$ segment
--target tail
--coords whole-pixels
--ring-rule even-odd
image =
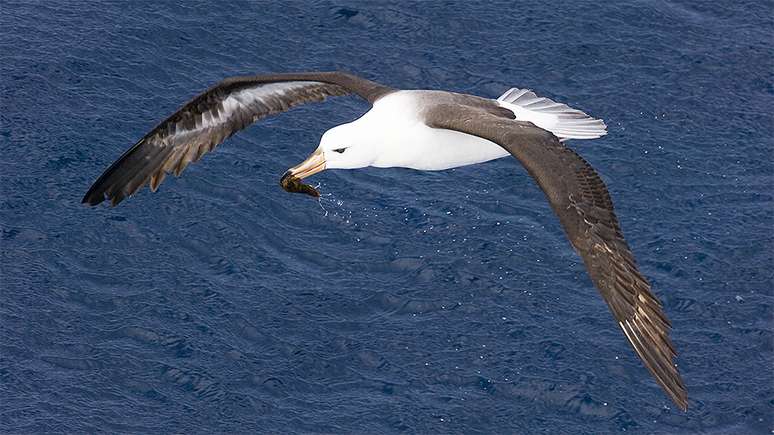
[[[514,112],[517,120],[528,121],[539,127],[551,132],[563,141],[569,139],[595,139],[607,134],[605,122],[601,120],[593,118],[581,111],[543,97],[539,97],[532,91],[525,89],[511,88],[496,100],[500,105]]]

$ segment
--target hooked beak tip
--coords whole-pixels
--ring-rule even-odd
[[[291,168],[284,173],[280,181],[281,186],[288,192],[305,193],[316,198],[320,196],[319,192],[313,187],[301,182],[302,179],[326,169],[326,163],[324,155],[322,151],[318,149],[305,160],[301,163]]]

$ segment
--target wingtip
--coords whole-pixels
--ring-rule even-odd
[[[92,192],[87,192],[87,193],[82,199],[81,203],[91,207],[91,206],[95,206],[102,202],[104,199],[97,197],[94,196]]]
[[[688,393],[682,379],[677,372],[677,385],[670,387],[660,382],[662,389],[667,393],[667,397],[669,397],[676,406],[683,412],[687,412],[688,406]]]
[[[109,199],[109,204],[112,208],[116,206],[125,198],[120,195],[114,195],[110,196],[103,193],[97,193],[90,191],[82,198],[81,203],[86,205],[92,207],[96,206]]]
[[[681,381],[680,390],[676,394],[671,397],[673,401],[678,407],[682,412],[687,412],[688,408],[688,395],[687,391],[685,387]]]
[[[687,393],[684,389],[678,393],[670,396],[670,398],[679,410],[683,412],[687,412],[688,408],[688,402]]]

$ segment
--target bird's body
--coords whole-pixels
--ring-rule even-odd
[[[426,115],[439,105],[461,104],[468,105],[496,105],[510,112],[515,120],[531,122],[536,125],[545,125],[546,129],[561,138],[567,123],[557,122],[556,114],[527,108],[507,101],[487,99],[475,96],[434,90],[400,90],[388,94],[373,103],[373,107],[359,119],[333,128],[334,133],[356,139],[358,143],[367,145],[374,153],[375,159],[367,165],[381,168],[402,167],[420,170],[442,170],[484,162],[511,155],[502,146],[478,136],[447,129],[432,128],[426,124]],[[587,121],[591,126],[586,135],[579,138],[595,138],[605,134],[604,124],[562,104],[550,102],[561,113],[573,113],[580,117],[569,119]],[[533,96],[529,101],[539,99],[530,92],[524,91],[521,96]],[[512,87],[503,97],[520,90]],[[538,103],[551,100],[540,98]]]
[[[197,96],[147,134],[107,169],[92,186],[82,201],[93,206],[109,198],[114,206],[146,184],[155,191],[168,173],[180,174],[190,162],[197,160],[231,135],[265,116],[285,111],[296,105],[342,95],[357,94],[372,104],[372,109],[355,121],[332,128],[324,133],[317,149],[303,162],[287,171],[280,182],[286,190],[319,196],[317,191],[299,180],[326,169],[354,169],[368,166],[413,168],[419,170],[439,170],[478,163],[510,155],[521,163],[543,191],[573,247],[583,259],[590,277],[631,345],[660,386],[680,408],[687,409],[687,390],[673,361],[676,351],[668,335],[670,324],[647,280],[640,272],[620,228],[608,190],[596,171],[581,157],[562,142],[568,139],[592,139],[606,134],[604,123],[577,110],[522,89],[512,88],[496,100],[444,91],[397,90],[345,73],[307,73],[263,75],[227,79]]]
[[[422,170],[441,170],[483,162],[510,155],[501,146],[480,137],[449,130],[432,128],[424,123],[424,109],[443,100],[449,93],[421,90],[402,90],[387,95],[375,102],[371,110],[355,121],[333,128],[334,132],[344,131],[351,137],[356,137],[359,143],[366,143],[369,148],[376,151],[370,166],[383,168],[400,167]]]

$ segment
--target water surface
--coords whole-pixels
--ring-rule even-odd
[[[769,433],[773,428],[774,228],[772,132],[772,3],[655,1],[596,2],[349,2],[345,1],[182,3],[109,2],[6,2],[0,9],[0,253],[0,430],[11,433],[55,432],[188,433],[242,432],[427,433]],[[313,150],[324,130],[367,111],[367,103],[346,97],[300,108],[243,131],[154,194],[144,191],[115,208],[81,206],[82,194],[105,167],[154,125],[196,93],[227,76],[265,72],[346,69],[395,87],[445,89],[496,97],[512,86],[527,87],[607,120],[610,135],[600,140],[568,143],[597,168],[610,188],[626,237],[672,321],[679,365],[689,389],[690,411],[679,413],[650,377],[618,329],[536,185],[512,158],[433,174],[400,169],[329,171],[314,178],[325,195],[323,202],[281,191],[278,176]]]

